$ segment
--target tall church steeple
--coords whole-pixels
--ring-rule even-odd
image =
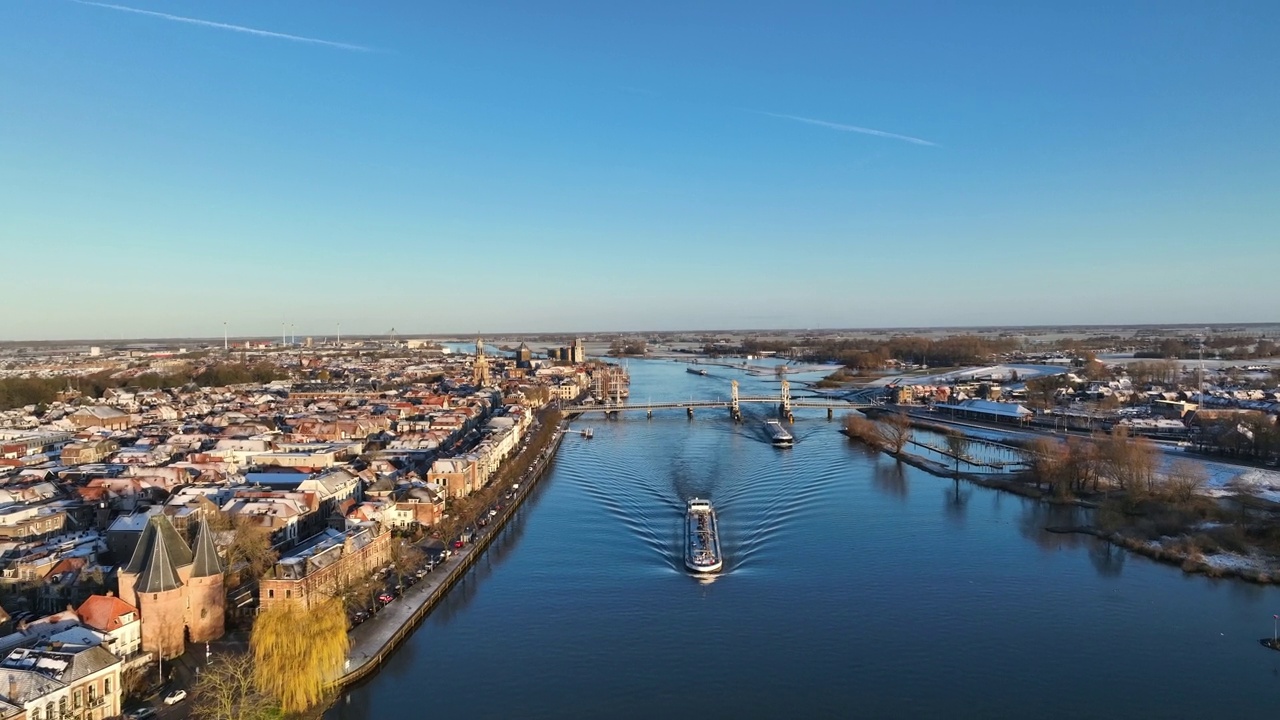
[[[484,343],[481,337],[476,339],[476,356],[473,367],[473,385],[480,387],[487,387],[490,383],[490,372],[487,359],[484,353]]]

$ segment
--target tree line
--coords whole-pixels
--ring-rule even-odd
[[[1111,435],[1094,438],[1069,437],[1065,443],[1049,438],[1037,438],[1030,445],[1032,471],[1035,483],[1060,498],[1070,498],[1092,493],[1119,491],[1132,501],[1149,498],[1175,502],[1190,502],[1208,480],[1203,465],[1185,460],[1176,461],[1166,470],[1161,471],[1160,450],[1147,438],[1129,436],[1122,430]]]
[[[1280,353],[1280,347],[1272,340],[1262,337],[1219,336],[1206,339],[1203,343],[1206,357],[1228,360],[1243,360],[1273,357]],[[1142,358],[1173,359],[1189,359],[1198,358],[1201,353],[1200,343],[1194,339],[1172,338],[1162,338],[1145,348],[1135,352],[1135,357]]]
[[[1275,418],[1264,413],[1251,411],[1204,419],[1199,422],[1199,431],[1194,440],[1197,449],[1202,452],[1262,463],[1280,459],[1280,426]]]
[[[55,401],[62,392],[70,390],[90,398],[100,398],[110,389],[152,390],[180,388],[192,384],[203,387],[269,382],[287,377],[287,372],[271,363],[263,361],[254,364],[227,362],[165,372],[149,371],[133,376],[122,377],[120,371],[108,370],[82,375],[47,378],[31,377],[0,378],[0,411],[30,405],[46,405]]]
[[[885,368],[890,361],[937,366],[984,364],[997,355],[1018,349],[1019,344],[1014,338],[989,338],[971,335],[959,335],[938,339],[910,336],[895,337],[883,340],[871,339],[846,339],[806,338],[796,341],[747,338],[743,343],[743,351],[750,353],[765,351],[792,354],[798,359],[814,362],[836,362],[855,370],[871,370]]]

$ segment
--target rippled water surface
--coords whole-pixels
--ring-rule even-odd
[[[820,410],[797,418],[795,448],[780,450],[769,445],[760,426],[767,410],[756,407],[743,425],[732,425],[724,411],[701,411],[692,422],[679,412],[577,421],[595,429],[595,439],[567,438],[551,472],[485,557],[374,678],[340,698],[329,718],[792,717],[1159,717],[1164,718],[1273,717],[1280,697],[1280,654],[1258,646],[1280,608],[1280,591],[1191,576],[1079,536],[1049,535],[1042,527],[1073,522],[1070,516],[1023,499],[933,477],[850,445]],[[729,378],[742,380],[744,394],[776,391],[777,382],[721,367],[699,377],[673,362],[631,362],[632,400],[727,397]],[[695,495],[712,498],[719,512],[726,571],[712,582],[700,582],[684,572],[681,557],[683,500]]]

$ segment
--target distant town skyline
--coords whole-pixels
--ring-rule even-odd
[[[958,6],[861,6],[846,2],[599,5],[553,2],[530,7],[347,5],[65,0],[0,6],[0,89],[9,110],[0,114],[0,228],[9,312],[0,315],[0,340],[221,336],[224,320],[236,336],[278,337],[281,320],[305,334],[442,334],[470,327],[481,333],[843,327],[915,327],[1268,322],[1278,320],[1272,269],[1278,266],[1280,96],[1271,90],[1280,60],[1280,5],[1262,2],[1043,5],[993,2]]]

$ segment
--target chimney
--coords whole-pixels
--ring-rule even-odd
[[[18,689],[16,679],[11,673],[8,677],[8,700],[14,700],[18,693]]]

